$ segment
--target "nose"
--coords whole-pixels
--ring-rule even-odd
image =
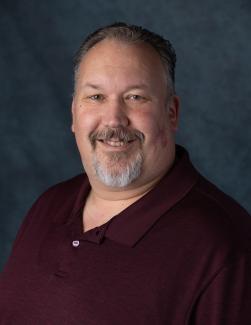
[[[121,126],[126,127],[129,125],[129,120],[126,109],[125,105],[122,100],[117,99],[113,99],[106,103],[106,107],[104,110],[103,114],[102,121],[105,127],[109,127],[114,128]]]

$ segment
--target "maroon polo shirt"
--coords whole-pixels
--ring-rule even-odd
[[[177,145],[175,164],[156,187],[139,200],[101,226],[82,233],[82,212],[90,187],[86,175],[81,175],[53,187],[44,193],[31,208],[19,232],[6,267],[0,277],[0,325],[7,325],[146,325],[251,325],[251,319],[251,220],[247,213],[235,202],[202,177],[193,167],[185,150]]]

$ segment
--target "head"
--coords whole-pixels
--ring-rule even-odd
[[[98,184],[115,189],[123,189],[142,185],[164,175],[173,162],[175,153],[175,140],[174,136],[177,126],[179,102],[174,90],[175,53],[169,41],[165,41],[162,37],[140,27],[118,23],[98,30],[89,36],[80,47],[75,57],[75,88],[72,105],[73,122],[72,127],[86,172],[92,184]]]

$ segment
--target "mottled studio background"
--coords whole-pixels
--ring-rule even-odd
[[[212,1],[160,0],[151,1],[137,0],[120,1],[48,0],[39,1],[31,0],[0,0],[0,104],[1,188],[0,236],[0,270],[5,262],[19,226],[26,212],[38,195],[54,183],[71,177],[81,172],[81,165],[70,128],[71,121],[70,110],[72,87],[72,57],[82,38],[99,26],[121,20],[126,22],[140,24],[170,39],[176,48],[178,58],[177,75],[177,91],[182,100],[181,118],[178,141],[189,149],[192,159],[201,172],[243,205],[247,210],[251,211],[250,167],[251,157],[251,0]]]

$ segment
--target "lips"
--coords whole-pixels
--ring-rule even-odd
[[[136,141],[140,143],[141,145],[144,141],[144,137],[145,138],[143,133],[137,130],[128,130],[127,128],[121,127],[117,127],[119,128],[106,128],[102,130],[93,132],[89,136],[90,141],[94,149],[96,145],[95,144],[100,143],[104,145],[108,148],[120,149],[124,149],[126,148]]]
[[[124,142],[120,141],[108,141],[104,142],[111,146],[118,147],[124,146],[126,144]]]
[[[135,140],[124,141],[112,139],[113,140],[104,140],[99,139],[98,141],[99,141],[110,146],[115,147],[123,147],[134,141]]]

